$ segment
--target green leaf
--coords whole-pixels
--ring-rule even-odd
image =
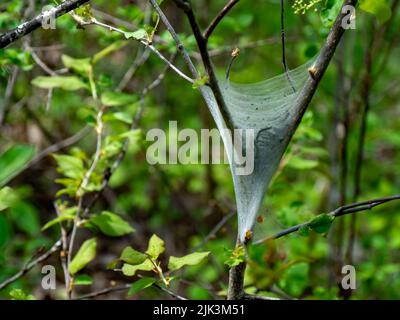
[[[300,227],[298,231],[298,233],[302,236],[306,237],[310,235],[310,230],[311,230],[309,226],[307,225]]]
[[[141,264],[148,258],[147,255],[136,250],[129,246],[123,250],[123,251],[119,259],[131,265],[137,265]]]
[[[153,234],[149,241],[148,246],[148,248],[146,252],[152,259],[157,259],[161,253],[162,254],[165,250],[164,243],[164,241],[155,234]]]
[[[73,70],[78,73],[81,74],[88,76],[92,71],[91,59],[90,58],[78,59],[73,58],[67,55],[62,55],[62,60],[65,66],[69,69]]]
[[[366,12],[370,13],[376,16],[379,22],[382,24],[389,20],[392,14],[390,5],[389,5],[387,0],[361,0],[360,3],[360,9],[361,9]]]
[[[181,257],[177,257],[171,256],[169,259],[168,268],[170,271],[174,271],[180,269],[185,266],[188,265],[196,265],[202,262],[210,253],[211,252],[197,252]]]
[[[128,292],[128,297],[129,297],[139,292],[140,291],[153,285],[156,281],[154,278],[146,277],[144,277],[138,280],[133,283],[132,284]]]
[[[74,285],[78,286],[79,285],[91,285],[93,283],[93,279],[88,275],[84,274],[80,275],[78,275],[78,276],[74,278]]]
[[[15,144],[9,148],[3,153],[0,156],[0,187],[4,186],[9,181],[23,170],[30,160],[32,160],[35,154],[35,147],[33,146],[21,144]]]
[[[74,220],[75,216],[71,214],[64,214],[48,222],[42,227],[41,231],[43,231],[53,226],[54,225],[58,224],[61,222],[69,220]]]
[[[10,214],[18,228],[20,230],[32,236],[38,234],[40,230],[40,226],[39,215],[37,210],[31,203],[27,202],[20,201],[13,205],[10,209]]]
[[[18,197],[16,195],[13,190],[9,187],[5,187],[0,189],[0,211],[2,211],[10,207],[16,202]]]
[[[104,105],[109,106],[119,106],[132,104],[138,100],[138,97],[135,95],[118,92],[106,91],[108,92],[104,92],[101,96],[101,101]]]
[[[208,77],[205,75],[201,76],[199,78],[195,79],[194,83],[192,84],[192,88],[196,89],[205,85],[208,81]]]
[[[92,63],[95,64],[100,60],[102,59],[113,52],[118,50],[122,48],[127,45],[127,42],[125,41],[117,41],[115,42],[99,52],[95,54],[92,60]]]
[[[95,215],[89,220],[95,225],[106,235],[114,237],[122,236],[131,233],[135,231],[127,222],[117,215],[113,213],[107,211],[103,211],[100,215]]]
[[[321,234],[326,233],[329,229],[334,219],[335,218],[331,215],[326,214],[322,214],[317,216],[308,224],[309,228],[310,228],[316,232]]]
[[[57,171],[67,177],[74,179],[81,179],[84,177],[85,171],[84,165],[82,159],[74,156],[66,155],[53,155],[56,161],[58,166]]]
[[[224,264],[228,265],[231,268],[238,265],[243,262],[245,261],[245,257],[244,248],[243,246],[237,246],[234,250],[230,250],[226,249],[225,250],[228,256],[228,257],[224,262]]]
[[[96,238],[92,238],[90,239],[85,241],[80,248],[75,256],[71,262],[69,266],[69,272],[73,275],[75,274],[82,269],[90,262],[95,258],[96,254],[96,246],[97,248]]]
[[[76,76],[40,76],[34,79],[33,79],[31,83],[36,86],[40,88],[48,89],[55,88],[59,88],[70,91],[73,91],[81,89],[88,89],[88,86]]]
[[[318,166],[318,161],[305,159],[298,156],[294,156],[292,157],[291,157],[287,165],[289,167],[299,170],[309,170],[314,168]]]
[[[110,113],[105,115],[103,118],[103,120],[107,122],[108,121],[113,120],[120,121],[125,123],[130,124],[133,122],[133,118],[129,113],[125,112],[113,112],[115,113]]]
[[[133,32],[125,32],[124,35],[126,39],[144,40],[147,39],[148,36],[146,30],[142,29],[139,29]]]
[[[35,298],[33,295],[25,293],[22,289],[12,289],[9,293],[10,297],[11,295],[12,300],[35,300]]]
[[[321,10],[320,18],[324,26],[328,28],[332,26],[342,7],[343,1],[344,0],[327,0],[326,3],[325,8]]]
[[[148,259],[143,262],[143,263],[136,265],[124,264],[122,268],[122,271],[125,276],[133,276],[138,271],[149,271],[153,270],[154,266],[150,260]]]

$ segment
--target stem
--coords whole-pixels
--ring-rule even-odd
[[[229,283],[227,299],[230,300],[239,300],[243,298],[245,294],[244,291],[244,278],[246,266],[246,262],[243,262],[238,265],[231,268],[229,272]]]

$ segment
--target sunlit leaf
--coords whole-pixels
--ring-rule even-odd
[[[168,268],[170,271],[174,271],[179,269],[185,266],[190,265],[190,266],[199,264],[200,263],[211,253],[209,252],[197,252],[181,257],[177,257],[171,256],[169,259]]]
[[[35,154],[35,147],[33,146],[21,144],[15,144],[9,148],[4,152],[0,156],[0,187],[4,186],[4,185],[23,170],[30,160],[32,160]]]
[[[90,262],[95,258],[96,254],[96,249],[97,245],[95,237],[85,241],[80,248],[74,257],[69,266],[69,272],[73,275],[80,271],[82,269]]]

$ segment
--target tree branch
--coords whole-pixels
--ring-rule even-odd
[[[90,1],[91,0],[66,0],[56,7],[55,7],[40,14],[31,20],[24,23],[20,25],[11,31],[7,32],[0,36],[0,49],[4,48],[17,40],[39,28],[44,20],[54,16],[56,18],[57,18],[77,8]]]
[[[373,209],[375,207],[391,201],[400,200],[400,195],[394,195],[394,196],[365,201],[355,203],[339,207],[333,211],[327,214],[330,216],[335,217],[339,217],[354,213],[360,212]],[[260,244],[265,242],[269,240],[274,240],[290,234],[296,232],[301,228],[309,225],[312,221],[308,221],[308,222],[297,225],[281,231],[274,235],[254,242],[254,244]]]
[[[14,275],[6,280],[0,284],[0,290],[4,289],[6,287],[20,278],[28,272],[33,268],[40,263],[44,261],[54,253],[60,249],[62,243],[59,239],[49,250],[32,261],[31,261],[24,265],[22,269]]]
[[[125,284],[119,286],[111,287],[107,288],[78,297],[76,300],[82,300],[94,298],[103,295],[113,292],[122,291],[130,289],[131,285],[132,284]],[[187,300],[187,299],[177,294],[170,290],[159,285],[155,283],[152,286],[166,293],[172,297],[178,300]]]

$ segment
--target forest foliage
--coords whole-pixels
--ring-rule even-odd
[[[285,229],[308,222],[297,231],[278,239],[235,248],[237,229],[233,184],[227,165],[150,165],[146,160],[146,132],[154,127],[168,130],[169,120],[177,121],[179,128],[203,129],[216,127],[197,89],[208,81],[194,37],[182,11],[171,0],[159,1],[200,72],[191,85],[169,67],[149,45],[185,74],[189,74],[172,38],[148,1],[96,0],[56,20],[56,30],[39,29],[0,51],[0,213],[0,284],[34,261],[70,232],[74,234],[73,252],[66,255],[59,241],[57,252],[9,285],[0,289],[0,297],[7,299],[75,298],[106,288],[126,285],[125,290],[111,292],[108,297],[161,298],[222,299],[227,295],[228,269],[246,260],[245,292],[269,297],[309,299],[395,299],[400,297],[400,227],[399,204],[395,202],[377,207],[370,211],[336,218],[328,213],[345,204],[396,195],[400,187],[400,171],[399,36],[400,18],[398,0],[362,0],[357,7],[356,30],[347,30],[315,96],[288,148],[272,181],[256,223],[256,230],[268,238]],[[239,47],[240,53],[233,62],[229,77],[239,83],[254,82],[282,73],[279,1],[253,1],[241,0],[221,21],[209,40],[208,48],[218,75],[224,76],[233,50]],[[293,68],[313,58],[324,42],[343,4],[340,0],[285,0],[285,30],[288,67]],[[2,33],[41,12],[47,1],[10,0],[0,4],[0,29]],[[191,1],[200,24],[204,29],[227,1]],[[353,264],[357,271],[357,288],[348,295],[338,288],[341,277],[340,266]],[[58,289],[47,291],[41,288],[41,265],[55,265]]]

